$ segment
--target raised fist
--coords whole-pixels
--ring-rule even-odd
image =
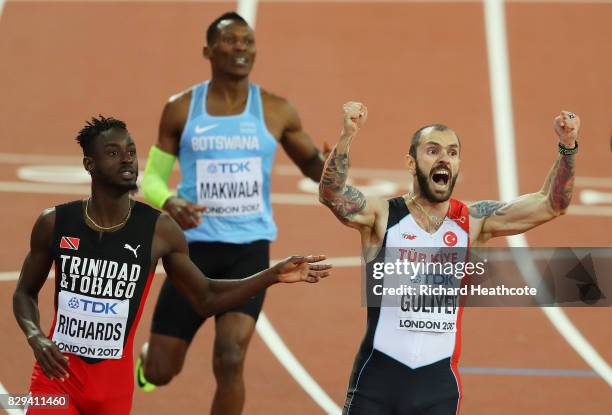
[[[343,104],[344,118],[344,125],[342,134],[349,136],[354,136],[359,130],[363,125],[367,119],[367,108],[364,104],[357,102],[351,102],[353,101]]]
[[[567,111],[561,111],[560,115],[555,118],[554,123],[554,127],[555,131],[559,137],[560,142],[565,146],[570,148],[574,147],[580,126],[580,118],[575,113]]]

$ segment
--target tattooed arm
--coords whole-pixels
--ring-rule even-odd
[[[325,205],[346,225],[359,229],[373,227],[376,219],[378,209],[384,204],[382,200],[367,197],[355,187],[347,184],[347,180],[349,161],[348,156],[350,144],[367,117],[367,108],[362,104],[352,102],[344,105],[344,127],[339,141],[325,163],[319,187],[319,201]]]
[[[524,195],[512,201],[506,203],[494,201],[481,201],[469,206],[471,240],[477,243],[483,243],[493,237],[512,235],[522,233],[551,220],[565,213],[569,205],[572,195],[574,179],[574,165],[575,161],[573,155],[559,155],[539,192]],[[563,111],[555,120],[555,129],[559,137],[561,144],[568,148],[574,148],[580,123],[579,119],[574,113],[570,119],[570,112]]]

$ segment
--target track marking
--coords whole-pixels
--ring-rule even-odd
[[[263,311],[259,315],[256,327],[257,332],[267,346],[272,352],[282,365],[296,381],[321,408],[328,414],[341,414],[341,409],[329,396],[312,377],[300,363],[286,345],[272,325]]]
[[[589,370],[557,369],[518,368],[506,368],[484,367],[463,367],[458,370],[463,374],[486,375],[526,376],[540,376],[563,377],[599,377],[596,372]]]
[[[583,204],[588,205],[595,204],[612,203],[612,193],[601,192],[588,189],[580,192],[580,200]]]
[[[257,6],[258,0],[237,0],[237,13],[245,19],[251,27],[251,28],[255,29],[256,20],[257,12]]]
[[[21,153],[4,153],[0,152],[0,164],[15,164],[19,165],[38,164],[47,165],[51,164],[65,165],[69,167],[78,167],[82,168],[82,158],[76,156],[62,155],[27,154]],[[351,167],[350,175],[354,178],[361,179],[371,179],[376,178],[396,181],[400,186],[408,180],[406,169],[392,169],[370,168]],[[575,186],[584,187],[608,188],[612,189],[612,177],[577,176],[575,180]],[[291,164],[279,164],[272,167],[274,175],[287,176],[303,177],[303,175],[295,165]],[[146,159],[139,159],[139,165],[146,165]],[[464,179],[464,174],[458,178],[458,184]],[[178,165],[173,166],[178,172]]]
[[[0,408],[4,409],[8,415],[24,415],[24,412],[20,409],[7,409],[0,406]],[[9,393],[4,387],[2,383],[0,383],[0,394],[3,395],[9,395]]]
[[[347,4],[355,3],[386,4],[418,3],[449,4],[466,4],[479,3],[483,0],[259,0],[259,3],[278,3],[282,4],[301,3],[314,3],[323,4],[328,3],[332,4],[336,3]],[[123,2],[142,3],[201,3],[201,0],[7,0],[11,3],[119,3]],[[607,4],[612,3],[612,0],[506,0],[507,3],[532,4]],[[206,3],[228,3],[228,0],[207,0]]]
[[[484,0],[487,49],[488,54],[495,139],[499,193],[502,200],[511,200],[518,197],[518,177],[513,124],[512,108],[507,46],[504,5],[503,0]],[[554,327],[576,352],[580,356],[598,373],[605,382],[612,386],[612,370],[608,364],[573,324],[561,308],[540,307]],[[516,263],[527,283],[533,285],[528,276],[540,275],[532,259],[527,251],[521,258],[517,258]],[[528,247],[527,239],[524,234],[506,237],[510,246],[521,247]]]
[[[320,386],[309,373],[300,363],[286,345],[267,317],[263,310],[259,316],[256,326],[256,330],[258,334],[272,353],[286,370],[310,397],[325,413],[335,415],[341,413],[341,409]],[[249,23],[255,29],[257,6],[257,0],[238,0],[238,11]],[[273,202],[274,196],[270,195]]]
[[[91,179],[90,175],[85,170],[82,166],[70,165],[30,165],[19,167],[16,172],[17,177],[22,180],[33,182],[45,183],[76,184],[90,183]]]
[[[328,257],[325,262],[330,264],[337,268],[358,267],[362,266],[362,258],[359,256],[344,256],[340,257]],[[500,262],[503,261],[515,261],[515,258],[511,251],[502,251],[496,253],[492,252],[489,257],[492,260]],[[551,259],[554,249],[539,249],[530,255],[532,259],[543,260]],[[16,281],[19,276],[19,271],[6,271],[4,272],[0,272],[0,282]],[[608,253],[602,252],[595,252],[591,255],[595,258],[612,258],[612,250]],[[165,275],[165,270],[161,264],[156,267],[155,274]],[[275,265],[283,259],[272,259],[270,262],[270,266]],[[49,280],[53,278],[53,272],[50,272],[48,276]]]
[[[89,194],[91,189],[89,185],[60,184],[11,181],[4,182],[0,181],[0,192],[35,194],[58,194],[84,196]],[[271,200],[272,204],[287,205],[320,206],[317,195],[313,194],[293,193],[273,193],[271,195]],[[586,216],[599,216],[608,217],[612,216],[612,208],[605,206],[575,205],[570,205],[568,211],[568,215]]]

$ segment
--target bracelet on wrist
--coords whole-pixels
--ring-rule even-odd
[[[573,155],[577,153],[578,149],[578,142],[579,141],[575,140],[574,145],[575,146],[571,148],[567,147],[560,142],[558,144],[558,150],[560,154],[565,155]]]

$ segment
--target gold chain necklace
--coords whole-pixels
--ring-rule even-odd
[[[86,218],[96,227],[101,230],[105,231],[112,230],[116,228],[118,228],[124,225],[128,220],[130,218],[132,205],[130,200],[127,214],[123,221],[119,224],[108,227],[104,227],[99,225],[89,216],[88,211],[89,202],[91,198],[88,198],[86,202],[85,213]]]
[[[430,230],[434,230],[437,226],[438,227],[443,223],[445,218],[440,219],[438,216],[428,214],[422,206],[421,204],[416,201],[416,196],[414,194],[407,199],[403,197],[407,204],[413,203],[416,205],[426,218],[428,222]]]

